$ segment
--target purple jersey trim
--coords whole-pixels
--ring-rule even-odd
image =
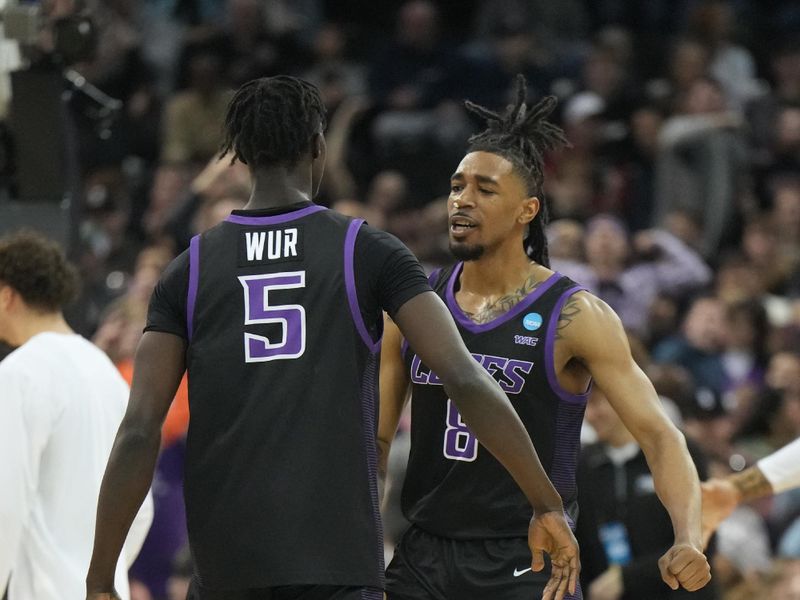
[[[199,279],[200,243],[200,235],[196,235],[191,238],[189,250],[189,277],[187,299],[186,309],[187,335],[190,342],[192,340],[194,315]]]
[[[320,211],[327,210],[325,207],[315,205],[304,208],[271,216],[252,217],[232,214],[227,217],[224,221],[242,225],[251,225],[255,226],[264,225],[273,225],[283,223],[301,218]]]
[[[574,394],[562,388],[557,378],[554,362],[554,349],[557,326],[561,311],[565,303],[571,296],[580,291],[587,291],[582,286],[574,286],[565,290],[556,302],[550,317],[547,330],[547,336],[545,344],[545,366],[548,382],[551,388],[560,398],[566,402],[575,403],[586,403],[591,390],[591,381],[585,393],[579,394]]]
[[[446,288],[446,301],[449,308],[459,325],[473,333],[483,333],[503,324],[524,312],[534,301],[540,297],[562,277],[559,273],[554,273],[532,291],[522,300],[509,311],[487,323],[479,324],[471,320],[461,309],[455,299],[454,287],[463,267],[463,262],[456,265],[448,281]]]
[[[345,239],[345,250],[344,254],[345,270],[345,280],[347,296],[351,314],[357,330],[363,341],[372,354],[378,351],[381,339],[373,340],[368,331],[363,319],[358,300],[355,278],[354,267],[354,261],[355,245],[358,232],[361,226],[365,221],[362,219],[354,219],[348,227]]]
[[[360,395],[362,411],[362,429],[367,461],[367,471],[374,524],[376,533],[376,544],[375,551],[379,566],[379,574],[382,587],[385,582],[384,578],[385,566],[384,561],[383,528],[381,516],[378,489],[378,457],[376,432],[378,424],[378,395],[379,357],[374,353],[367,357],[362,379]],[[383,595],[367,594],[363,592],[363,598],[370,599],[382,600]]]

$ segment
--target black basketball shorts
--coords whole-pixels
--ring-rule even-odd
[[[386,574],[387,600],[530,600],[541,597],[549,576],[549,566],[535,574],[531,569],[531,555],[526,538],[513,538],[474,540],[457,540],[439,537],[412,526],[401,538]],[[583,600],[579,585],[576,594],[564,596],[571,600]]]

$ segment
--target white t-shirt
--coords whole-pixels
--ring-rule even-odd
[[[771,485],[776,494],[800,486],[800,438],[758,461],[757,466]]]
[[[85,598],[85,580],[92,551],[99,489],[116,432],[126,409],[129,391],[126,383],[104,353],[79,335],[41,332],[0,362],[0,595],[8,584],[10,599],[69,600]],[[143,506],[126,543],[126,557],[131,562],[139,550],[152,520],[152,505],[150,500]],[[116,569],[115,585],[123,600],[129,597],[126,561],[121,560]]]

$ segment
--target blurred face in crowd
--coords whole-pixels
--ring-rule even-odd
[[[776,243],[775,232],[771,226],[767,223],[758,221],[747,224],[743,236],[742,246],[745,253],[748,258],[758,264],[763,264],[768,263],[774,260],[777,248]]]
[[[407,45],[420,50],[429,50],[435,45],[438,39],[438,17],[437,10],[434,4],[425,0],[412,0],[404,5],[401,9],[399,16],[398,30],[399,38]]]
[[[769,387],[778,390],[792,390],[796,393],[800,393],[800,355],[788,352],[781,352],[774,355],[769,362],[766,377],[766,381]]]
[[[547,228],[547,234],[549,253],[550,257],[569,260],[580,261],[583,259],[583,244],[584,228],[579,222],[571,219],[559,219],[549,224]]]
[[[621,67],[610,52],[599,50],[595,50],[590,56],[584,68],[584,77],[588,89],[596,93],[604,98],[610,98],[617,92],[623,80],[623,71]]]
[[[778,152],[785,153],[800,150],[800,108],[794,107],[787,107],[782,109],[778,116],[775,128],[776,144]]]
[[[696,42],[688,40],[684,40],[676,47],[672,57],[672,61],[670,68],[673,80],[679,89],[688,89],[693,82],[702,77],[707,71],[709,60],[708,52],[705,47]]]
[[[729,310],[727,316],[727,323],[725,329],[725,342],[727,347],[731,349],[748,350],[754,349],[754,345],[757,338],[757,332],[755,327],[755,323],[748,312],[744,310]]]
[[[693,303],[685,319],[683,327],[684,334],[691,345],[695,348],[709,352],[714,352],[719,350],[725,340],[725,311],[722,303],[715,298],[700,298]]]
[[[800,182],[793,182],[783,183],[777,187],[773,196],[773,213],[775,223],[783,230],[793,231],[800,228]]]
[[[494,153],[478,151],[466,155],[451,178],[451,190],[448,201],[449,213],[449,239],[451,252],[460,260],[474,260],[507,244],[511,244],[522,250],[522,239],[528,224],[538,212],[540,206],[537,198],[528,196],[525,182],[516,173],[510,161]]]
[[[595,218],[588,227],[584,241],[587,259],[590,264],[599,263],[616,265],[621,268],[629,256],[629,245],[626,232],[615,220],[603,218]]]
[[[599,441],[615,446],[622,445],[631,441],[632,437],[602,391],[595,386],[590,395],[585,414],[586,420],[596,432]]]
[[[692,84],[687,93],[684,104],[684,112],[691,115],[696,115],[713,113],[723,111],[726,105],[724,93],[718,85],[707,79],[699,79]]]
[[[634,140],[638,148],[648,153],[655,153],[658,148],[658,136],[663,122],[663,118],[659,112],[653,109],[647,108],[643,108],[634,112],[631,117],[631,129]]]

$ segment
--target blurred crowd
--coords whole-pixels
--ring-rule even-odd
[[[162,270],[195,234],[214,225],[249,199],[247,167],[218,157],[222,119],[233,89],[252,78],[285,73],[304,77],[320,87],[328,112],[328,163],[319,202],[396,234],[431,268],[448,262],[445,219],[449,177],[478,126],[462,107],[465,97],[496,110],[508,102],[516,73],[525,73],[532,98],[551,93],[560,99],[557,117],[572,147],[546,157],[546,195],[552,219],[547,231],[553,268],[581,282],[616,309],[628,331],[637,361],[652,379],[670,414],[706,459],[710,475],[742,469],[800,435],[800,4],[787,0],[650,0],[641,3],[616,0],[440,0],[369,2],[358,0],[90,0],[87,4],[98,26],[99,42],[94,59],[73,68],[124,107],[102,136],[87,119],[76,116],[82,194],[79,242],[72,251],[85,283],[81,299],[69,314],[71,324],[105,350],[128,378],[151,292]],[[713,563],[723,598],[800,599],[800,492],[739,509],[719,531]],[[183,598],[190,569],[181,496],[182,437],[189,417],[184,384],[168,417],[154,490],[157,506],[155,525],[131,576],[137,600]],[[0,120],[0,185],[13,198],[14,183],[8,130]],[[389,514],[387,531],[391,542],[398,520]],[[587,426],[586,443],[603,435]]]

